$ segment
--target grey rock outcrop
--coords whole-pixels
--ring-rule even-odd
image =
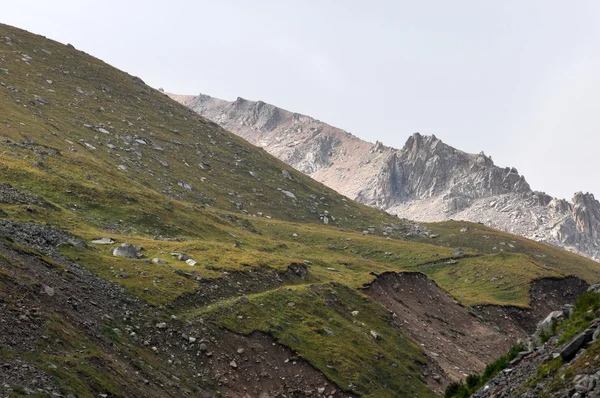
[[[600,260],[600,204],[591,193],[576,193],[571,202],[552,197],[542,192],[533,191],[523,176],[513,167],[497,167],[485,153],[469,154],[451,147],[434,136],[425,136],[418,133],[411,135],[402,149],[387,147],[380,142],[368,143],[344,131],[307,116],[287,111],[261,101],[256,102],[239,98],[231,103],[202,94],[194,97],[170,95],[195,111],[272,154],[298,170],[351,198],[405,218],[423,222],[459,219],[481,222],[498,229],[561,247],[597,260]]]
[[[118,247],[113,250],[113,255],[119,257],[132,258],[136,258],[137,256],[137,252],[136,248],[132,245],[128,243],[123,243]]]

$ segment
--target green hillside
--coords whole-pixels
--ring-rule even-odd
[[[528,287],[532,279],[575,274],[591,282],[600,281],[598,264],[580,256],[474,224],[448,223],[426,225],[440,236],[436,239],[414,233],[413,225],[348,199],[301,174],[273,157],[196,114],[136,78],[78,50],[15,28],[0,24],[0,181],[1,185],[0,220],[42,224],[65,231],[86,241],[87,245],[61,244],[59,254],[91,271],[96,277],[117,283],[167,320],[172,314],[193,326],[206,324],[245,335],[260,331],[274,337],[344,390],[367,397],[434,396],[422,376],[423,350],[391,325],[388,312],[357,290],[382,273],[392,271],[416,271],[425,273],[465,305],[482,304],[528,306]],[[100,333],[105,324],[90,332],[79,329],[55,311],[45,314],[42,326],[52,334],[67,332],[70,343],[62,347],[63,366],[52,373],[62,392],[94,397],[101,391],[122,397],[131,394],[121,386],[127,374],[105,371],[116,357],[103,356],[92,363],[83,355],[63,359],[82,350],[80,344],[91,346],[112,337],[112,347],[127,358],[145,356],[145,367],[160,369],[162,358],[137,341]],[[17,291],[41,280],[28,281],[26,269],[0,257],[0,292],[0,300],[8,309],[17,305]],[[50,354],[41,340],[26,352],[2,346],[0,360],[20,356],[34,363],[46,363]],[[2,233],[6,246],[55,265],[58,258],[25,246],[18,239]],[[144,259],[116,258],[109,249],[126,242],[143,247]],[[221,387],[199,380],[187,384],[193,394],[192,384],[214,392]],[[185,253],[197,263],[193,266],[170,255],[174,252]],[[91,244],[92,239],[108,236],[117,243],[111,245]],[[302,265],[308,274],[295,275],[291,265]],[[386,353],[386,361],[374,359],[373,352]],[[466,250],[462,255],[450,254],[457,246]],[[79,377],[84,370],[94,377]],[[148,261],[159,257],[165,264]],[[150,394],[142,386],[137,393]],[[467,224],[469,232],[458,232]]]

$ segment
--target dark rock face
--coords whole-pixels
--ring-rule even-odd
[[[433,136],[425,136],[418,133],[411,135],[402,149],[389,148],[378,142],[372,144],[361,140],[346,132],[304,115],[293,113],[260,101],[256,102],[238,98],[234,103],[202,95],[182,100],[185,105],[256,145],[260,146],[283,161],[343,194],[361,202],[416,221],[441,221],[449,219],[461,219],[485,223],[492,227],[571,250],[594,259],[600,259],[600,204],[592,194],[576,193],[571,202],[534,191],[515,168],[495,166],[490,156],[483,154],[468,154],[452,147]]]

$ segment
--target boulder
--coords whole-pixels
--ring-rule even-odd
[[[589,286],[588,291],[594,293],[600,293],[600,284],[596,284]]]
[[[536,330],[536,336],[540,337],[542,333],[547,333],[551,331],[553,327],[558,321],[560,319],[564,318],[563,311],[552,311],[545,319],[538,323]]]
[[[292,199],[296,199],[296,198],[295,194],[291,192],[286,190],[284,190],[280,191],[288,197]]]
[[[103,238],[98,238],[91,241],[92,243],[97,244],[114,244],[115,242],[113,239],[105,237],[101,237]]]
[[[191,258],[187,255],[187,254],[179,252],[172,252],[171,255],[181,261],[186,261]]]
[[[562,309],[564,317],[566,318],[570,318],[573,314],[575,310],[573,305],[571,304],[565,304]]]
[[[453,255],[462,255],[464,254],[464,250],[462,248],[458,248],[454,250],[450,253]]]
[[[584,347],[587,343],[591,341],[595,329],[588,329],[575,337],[567,344],[563,348],[560,353],[560,355],[563,359],[563,361],[570,361],[576,354],[580,349]]]
[[[137,256],[136,248],[132,245],[128,243],[124,243],[118,247],[114,249],[113,254],[115,256],[119,257],[132,258],[136,258]]]
[[[168,263],[167,262],[159,258],[153,258],[151,263],[163,265]]]

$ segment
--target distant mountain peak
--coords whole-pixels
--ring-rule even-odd
[[[427,135],[416,132],[409,136],[401,150],[385,146],[382,142],[368,143],[346,132],[307,116],[287,111],[262,101],[254,102],[239,98],[233,103],[202,95],[196,100],[185,103],[194,110],[254,144],[262,147],[290,165],[349,197],[400,216],[419,221],[440,221],[452,218],[483,222],[493,227],[570,249],[596,259],[600,259],[600,204],[592,194],[576,193],[571,202],[533,191],[524,177],[513,167],[499,167],[482,151],[478,154],[470,154],[454,148],[433,135]]]

